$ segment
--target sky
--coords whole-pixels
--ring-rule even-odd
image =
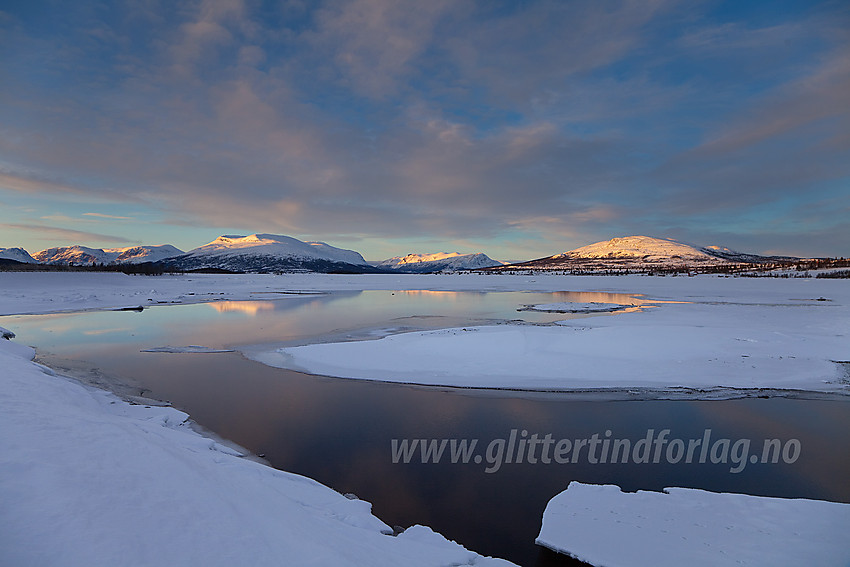
[[[0,247],[22,246],[32,253],[53,246],[115,247],[169,243],[187,251],[225,234],[275,233],[356,250],[371,260],[422,252],[483,252],[500,260],[529,260],[619,236],[646,235],[755,253],[850,257],[850,2],[773,1],[581,0],[576,1],[362,0],[343,1],[183,0],[0,0]]]

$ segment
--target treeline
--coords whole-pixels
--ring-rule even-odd
[[[181,270],[158,263],[149,262],[134,264],[97,264],[84,266],[23,263],[12,260],[0,260],[0,271],[13,272],[93,272],[122,273],[130,275],[142,275],[157,276],[167,274],[188,274],[197,273],[230,274],[243,273],[230,270],[214,268],[209,268],[193,270]]]
[[[842,258],[831,258],[803,259],[793,261],[776,261],[760,263],[738,263],[684,266],[654,266],[621,268],[608,266],[593,267],[584,263],[580,266],[547,268],[543,265],[532,267],[527,267],[520,265],[485,268],[473,271],[480,273],[491,274],[532,275],[536,273],[544,273],[556,275],[585,275],[608,276],[637,274],[655,276],[691,276],[701,274],[721,274],[757,277],[813,277],[807,272],[828,269],[850,267],[850,260]],[[817,274],[817,277],[848,277],[840,275],[830,275],[834,273],[842,274],[848,271],[839,271]]]
[[[835,270],[837,271],[817,273],[816,278],[831,278],[840,279],[838,278],[845,279],[850,278],[850,270]]]
[[[41,264],[26,263],[9,260],[10,261],[0,261],[0,271],[31,272],[116,272],[128,274],[149,275],[160,275],[170,272],[162,266],[151,262],[136,264],[97,264],[85,266]]]
[[[850,259],[842,258],[805,259],[794,263],[797,270],[814,270],[846,267],[850,267]]]
[[[529,275],[537,273],[560,275],[585,275],[608,276],[639,274],[655,276],[691,276],[699,274],[723,274],[750,277],[811,277],[810,271],[850,267],[850,260],[843,258],[802,259],[797,261],[782,261],[763,263],[737,263],[696,266],[648,266],[641,268],[592,267],[587,265],[557,268],[510,266],[476,269],[469,272],[485,274]],[[173,265],[156,262],[149,262],[134,264],[97,264],[85,266],[23,263],[13,260],[0,259],[0,271],[33,272],[112,272],[133,275],[150,275],[206,273],[217,274],[238,274],[247,272],[220,268],[179,269]],[[817,278],[850,278],[850,270],[836,270],[816,274]],[[326,267],[313,266],[314,270],[329,273],[355,273],[345,270],[333,270]],[[262,273],[288,273],[290,270],[267,269],[256,271]],[[311,271],[293,269],[292,272]]]

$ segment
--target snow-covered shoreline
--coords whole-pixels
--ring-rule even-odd
[[[418,525],[393,538],[391,528],[372,515],[369,503],[350,499],[310,479],[262,465],[188,427],[186,414],[173,408],[126,403],[109,393],[79,384],[31,361],[35,351],[14,341],[0,340],[0,501],[0,563],[7,565],[239,565],[409,565],[434,566],[451,564],[511,565],[504,561],[482,557]]]

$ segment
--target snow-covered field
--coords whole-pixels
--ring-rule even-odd
[[[624,493],[616,486],[583,484],[573,481],[567,490],[554,497],[546,507],[537,543],[592,564],[613,567],[644,565],[658,567],[696,567],[810,565],[842,567],[850,564],[850,548],[847,544],[847,531],[850,526],[850,504],[798,499],[767,498],[740,494],[716,493],[684,488],[667,488],[664,493],[643,491]]]
[[[640,294],[644,310],[569,320],[558,326],[504,325],[410,333],[349,343],[310,345],[262,353],[265,362],[347,377],[423,383],[530,388],[688,387],[787,388],[847,392],[846,375],[838,361],[850,361],[850,290],[844,281],[821,279],[760,279],[705,276],[692,278],[457,275],[134,276],[85,273],[0,273],[0,315],[26,314],[246,299],[284,299],[292,294],[350,290],[577,291]],[[394,537],[383,534],[390,529],[371,514],[368,503],[349,499],[309,479],[269,468],[189,429],[186,415],[172,408],[131,405],[103,391],[90,389],[32,363],[32,349],[0,338],[0,565],[172,564],[405,565],[496,564],[419,526]],[[770,525],[772,498],[765,507],[748,509],[752,529]],[[788,523],[762,531],[768,547],[788,541]],[[566,549],[563,532],[544,527],[540,540],[557,549]],[[584,512],[595,518],[607,495],[596,494]],[[732,509],[742,516],[737,499],[729,497],[711,510]],[[667,545],[672,541],[659,534],[652,546]],[[779,512],[802,515],[783,503]],[[169,351],[192,351],[199,347],[175,346]],[[678,500],[679,491],[657,497]],[[697,549],[677,540],[676,549]],[[817,514],[833,508],[815,507]]]

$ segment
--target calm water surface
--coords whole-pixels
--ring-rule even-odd
[[[399,331],[515,320],[546,325],[565,315],[517,311],[522,305],[566,301],[638,304],[641,299],[619,294],[581,294],[370,291],[287,297],[271,296],[268,300],[154,307],[141,312],[104,312],[0,318],[0,325],[15,330],[20,342],[39,346],[39,360],[78,373],[101,373],[189,412],[195,421],[257,453],[262,453],[277,468],[307,475],[342,492],[351,492],[372,503],[375,514],[390,525],[425,524],[480,553],[508,558],[524,566],[570,563],[533,545],[547,501],[573,481],[617,484],[627,491],[678,486],[770,496],[799,497],[850,502],[850,403],[841,400],[747,399],[724,401],[590,401],[564,395],[434,389],[312,376],[265,366],[245,358],[238,352],[211,354],[144,353],[143,348],[195,345],[224,348],[261,344],[293,344],[330,337],[361,337]],[[710,428],[714,438],[752,439],[752,452],[760,453],[764,438],[799,439],[802,452],[793,464],[748,464],[740,473],[730,473],[731,464],[592,464],[504,464],[497,472],[486,474],[487,463],[454,464],[392,463],[391,439],[478,439],[481,453],[492,440],[508,438],[512,429],[541,436],[551,434],[554,439],[582,439],[611,430],[612,436],[637,442],[650,430],[671,429],[670,438],[698,439]]]

